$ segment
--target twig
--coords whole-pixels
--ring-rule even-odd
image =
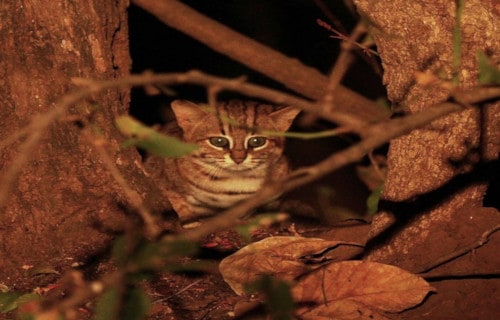
[[[461,106],[453,103],[445,102],[425,109],[418,113],[401,118],[375,124],[367,128],[364,138],[360,142],[333,155],[313,166],[301,168],[292,172],[282,180],[272,181],[265,185],[253,196],[233,207],[217,215],[196,229],[191,230],[183,236],[188,239],[196,240],[216,231],[234,226],[241,217],[249,212],[281,194],[313,181],[348,164],[356,162],[372,150],[388,142],[392,139],[405,134],[449,114],[463,110]],[[462,95],[469,103],[476,103],[496,97],[500,97],[500,88],[481,88]]]
[[[360,132],[366,127],[366,122],[357,116],[340,110],[333,112],[326,112],[321,104],[317,104],[290,94],[285,93],[262,86],[244,82],[244,78],[239,77],[234,79],[230,79],[209,75],[199,71],[194,70],[184,73],[151,74],[147,72],[140,75],[133,75],[116,80],[102,81],[76,78],[74,81],[78,84],[91,87],[95,91],[100,91],[116,87],[143,86],[154,84],[193,84],[208,87],[215,87],[219,90],[232,90],[250,96],[270,101],[280,105],[288,104],[314,114],[322,118],[346,127],[350,127],[353,131]]]
[[[111,157],[105,147],[106,142],[105,138],[94,136],[88,129],[84,131],[84,135],[88,142],[92,144],[100,156],[104,164],[114,179],[123,190],[132,207],[136,208],[144,223],[145,227],[145,232],[148,237],[152,239],[156,238],[156,236],[160,234],[161,230],[153,217],[144,205],[140,195],[130,187],[126,180],[115,165]]]
[[[337,39],[344,41],[343,44],[349,46],[351,50],[357,47],[362,50],[365,54],[369,54],[379,56],[378,52],[375,51],[366,46],[361,43],[359,43],[356,39],[363,34],[366,33],[366,28],[364,22],[359,22],[356,26],[354,30],[359,29],[352,34],[359,33],[359,35],[355,37],[351,36],[349,37],[333,28],[328,24],[320,19],[317,19],[317,24],[335,34],[334,36],[329,37]]]
[[[211,219],[197,229],[191,230],[180,236],[186,239],[197,240],[210,233],[224,228],[233,227],[242,215],[263,204],[280,193],[285,192],[316,179],[349,163],[357,161],[369,151],[387,142],[393,138],[429,123],[438,118],[463,109],[460,105],[450,103],[445,103],[425,109],[419,113],[402,118],[374,124],[367,128],[368,133],[361,142],[333,155],[316,165],[297,170],[284,179],[266,185],[252,197],[247,200]],[[145,85],[155,83],[184,83],[195,80],[189,77],[193,73],[155,76],[151,75],[133,76],[115,81],[79,81],[85,83],[89,86],[61,98],[50,113],[40,116],[37,121],[31,122],[37,124],[23,145],[23,150],[33,149],[51,122],[65,113],[66,108],[95,92],[115,87],[137,85]],[[56,309],[63,313],[68,310],[99,294],[104,290],[122,283],[125,275],[129,272],[137,272],[138,270],[125,268],[107,275],[100,281],[87,284],[78,288],[73,295],[57,304]],[[469,92],[460,96],[469,104],[500,97],[500,88],[485,88]],[[196,81],[211,84],[209,80],[215,80],[216,84],[223,83],[222,89],[231,83],[230,89],[242,92],[242,88],[249,88],[240,82],[220,82],[221,78],[211,77],[198,79],[199,73],[194,73]],[[262,87],[252,86],[256,93],[270,92],[273,99],[299,99],[274,91],[263,91]],[[499,226],[483,236],[485,242],[489,236],[500,228]],[[23,162],[28,160],[28,154],[22,155]],[[303,106],[311,107],[310,103],[305,101]],[[18,172],[14,171],[9,174],[15,177]],[[103,159],[110,156],[105,153]],[[49,309],[46,314],[51,314]]]
[[[364,126],[365,122],[360,120],[355,116],[341,112],[326,113],[315,104],[304,99],[261,86],[243,82],[243,78],[233,79],[227,79],[208,75],[198,71],[190,71],[185,73],[175,73],[155,75],[150,73],[145,73],[141,75],[134,75],[116,80],[101,81],[78,78],[73,79],[74,83],[84,87],[59,99],[51,110],[44,114],[33,117],[29,127],[29,134],[26,140],[20,145],[18,155],[0,179],[0,208],[2,208],[21,170],[31,157],[40,141],[45,130],[57,119],[64,116],[68,107],[96,92],[118,87],[143,86],[154,84],[178,84],[189,83],[209,87],[215,87],[230,90],[234,90],[247,95],[271,101],[278,104],[289,104],[317,115],[331,121],[360,132]],[[2,141],[1,145],[7,145],[23,135],[15,133]]]
[[[326,113],[315,104],[301,98],[264,87],[242,82],[241,79],[231,80],[212,76],[196,71],[192,71],[185,73],[177,73],[157,75],[149,74],[131,76],[116,80],[102,81],[79,79],[74,79],[75,83],[86,86],[62,97],[48,113],[34,117],[30,125],[32,130],[25,142],[21,144],[19,153],[0,180],[0,208],[3,207],[20,171],[30,158],[41,139],[45,131],[51,123],[65,114],[68,107],[96,92],[118,87],[141,86],[155,84],[176,84],[188,83],[206,86],[217,86],[224,89],[236,91],[251,96],[268,100],[278,104],[289,104],[317,114],[328,120],[336,122],[362,134],[365,138],[359,143],[334,155],[315,166],[305,169],[301,169],[285,181],[279,181],[266,187],[254,197],[229,211],[238,211],[234,214],[235,218],[264,203],[270,198],[279,194],[276,190],[269,190],[269,187],[276,188],[285,183],[286,191],[311,181],[319,176],[330,172],[340,167],[358,160],[368,152],[396,137],[428,123],[433,120],[452,112],[459,111],[461,107],[452,103],[444,103],[439,106],[429,108],[419,113],[402,118],[367,126],[365,122],[343,112]],[[473,103],[500,97],[500,89],[492,87],[474,90],[460,95],[462,101]]]
[[[352,50],[356,48],[354,44],[359,37],[366,32],[363,22],[359,22],[352,32],[351,36],[344,40],[341,44],[341,51],[330,74],[329,80],[323,100],[325,103],[326,112],[333,112],[334,110],[339,108],[339,102],[335,94],[336,93],[342,79],[349,68],[354,61],[354,56]],[[322,20],[318,19],[318,23]]]
[[[337,136],[343,134],[352,132],[351,128],[343,127],[338,128],[315,132],[298,132],[286,131],[288,132],[270,131],[265,130],[259,131],[268,136],[279,136],[288,138],[292,138],[306,140],[316,139]]]
[[[379,163],[375,157],[372,150],[368,153],[368,157],[377,175],[381,182],[386,180],[386,176],[385,175],[382,171]]]
[[[484,232],[478,240],[468,245],[461,248],[457,249],[450,253],[443,256],[436,261],[434,261],[425,265],[420,268],[421,271],[415,272],[421,274],[427,273],[431,270],[442,265],[443,264],[455,259],[469,252],[482,246],[488,242],[491,235],[500,230],[500,224]]]
[[[360,120],[355,116],[341,112],[327,113],[315,104],[304,99],[272,89],[244,82],[241,78],[235,79],[227,79],[208,75],[198,71],[191,71],[184,73],[176,73],[155,75],[150,73],[145,73],[141,75],[134,75],[116,80],[101,81],[78,78],[73,79],[73,82],[82,86],[79,90],[64,96],[56,102],[54,107],[47,113],[33,117],[29,127],[29,133],[25,141],[20,145],[18,154],[0,179],[0,208],[3,208],[19,174],[34,153],[44,133],[53,122],[65,115],[68,107],[94,93],[112,88],[136,86],[145,86],[155,84],[183,84],[188,83],[236,91],[251,96],[271,101],[278,104],[289,104],[320,116],[326,119],[358,132],[363,130],[365,122]],[[4,140],[0,145],[6,145],[23,135],[15,133]]]
[[[335,16],[324,2],[325,1],[319,0],[313,0],[314,3],[323,13],[335,26],[338,29],[342,32],[347,33],[347,31],[343,26],[341,21]]]
[[[125,270],[120,269],[108,274],[99,280],[85,283],[80,279],[74,280],[76,286],[70,295],[59,301],[51,308],[48,308],[35,314],[35,319],[55,319],[57,315],[63,315],[74,307],[79,306],[83,303],[103,293],[107,289],[118,286],[124,283],[125,274],[127,274]],[[79,279],[80,275],[73,275]],[[54,311],[58,312],[60,314],[54,314]]]
[[[198,279],[200,280],[195,281],[188,285],[184,287],[178,291],[173,294],[172,294],[169,296],[152,301],[152,303],[156,303],[166,301],[178,295],[192,287],[197,284],[203,281],[203,279]]]
[[[328,80],[325,76],[315,69],[306,66],[296,59],[290,58],[209,18],[186,5],[176,0],[159,1],[155,0],[132,0],[134,4],[149,12],[169,26],[180,31],[202,43],[214,50],[231,58],[281,83],[304,96],[317,100],[323,97]],[[339,105],[338,109],[367,121],[371,121],[389,118],[389,113],[384,111],[380,107],[370,100],[340,85],[335,92]]]

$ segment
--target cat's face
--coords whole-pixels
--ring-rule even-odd
[[[192,161],[197,162],[206,166],[229,171],[242,172],[258,169],[264,169],[278,161],[282,154],[284,146],[284,138],[275,136],[267,136],[263,130],[283,132],[287,130],[298,113],[297,109],[289,107],[278,109],[271,106],[252,102],[233,101],[219,104],[215,110],[208,110],[187,101],[176,100],[171,104],[176,117],[178,124],[182,129],[184,141],[199,144],[199,149],[190,155]]]

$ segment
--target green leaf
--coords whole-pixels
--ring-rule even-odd
[[[375,189],[374,189],[367,199],[367,205],[369,214],[375,214],[378,210],[378,206],[380,198],[383,188],[384,184],[382,184]]]
[[[6,313],[13,310],[17,309],[21,305],[28,302],[40,299],[39,295],[32,293],[28,293],[26,294],[14,292],[10,293],[6,292],[0,292],[0,313]]]
[[[271,318],[277,320],[284,320],[293,319],[294,303],[291,292],[291,287],[289,283],[283,280],[274,278],[268,275],[264,275],[258,280],[250,285],[251,291],[258,291],[264,294],[266,306],[271,314]]]
[[[103,293],[100,297],[97,303],[95,314],[92,320],[109,320],[118,319],[119,311],[120,297],[116,288],[111,288]]]
[[[134,145],[156,155],[166,157],[181,157],[190,153],[199,147],[195,144],[191,144],[183,142],[177,138],[162,134],[129,116],[121,116],[114,121],[122,134],[129,138],[124,144],[126,146]]]
[[[124,265],[127,259],[126,244],[127,240],[125,236],[120,236],[114,241],[112,249],[112,256],[114,259],[116,264],[120,266]]]
[[[180,238],[165,238],[160,242],[161,248],[162,257],[169,258],[174,258],[178,257],[191,256],[196,254],[199,248],[197,244],[193,241]]]
[[[163,263],[161,254],[160,249],[160,245],[157,243],[151,242],[145,239],[141,239],[140,243],[138,243],[133,253],[130,257],[130,263],[133,263],[137,267],[139,271],[144,271],[135,275],[141,278],[148,277],[147,272],[151,270],[155,270],[159,268]]]
[[[135,287],[128,290],[126,295],[122,312],[122,320],[137,320],[144,319],[149,311],[151,306],[151,302],[147,295],[143,291]]]
[[[479,84],[500,84],[500,70],[495,67],[489,60],[485,53],[481,52],[478,52],[477,57],[479,65]]]

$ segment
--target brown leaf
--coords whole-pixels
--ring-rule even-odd
[[[241,249],[234,254],[222,260],[220,264],[219,269],[224,279],[238,295],[244,294],[244,285],[253,282],[260,276],[264,274],[269,274],[284,280],[291,280],[304,273],[320,266],[327,258],[321,259],[321,255],[324,255],[330,249],[342,244],[353,245],[358,245],[345,242],[333,241],[327,241],[317,238],[289,237],[271,237],[251,244]]]
[[[361,303],[353,300],[345,300],[335,301],[317,306],[300,315],[300,319],[305,320],[328,320],[332,319],[339,320],[388,320],[391,319],[378,312],[367,307]],[[300,308],[297,312],[300,313]]]
[[[319,317],[332,317],[336,319],[386,319],[382,312],[399,312],[419,304],[429,292],[435,290],[424,279],[397,267],[368,261],[343,261],[330,264],[307,275],[296,285],[292,291],[293,295],[297,302],[313,302],[316,306],[301,309],[303,319],[315,319]]]

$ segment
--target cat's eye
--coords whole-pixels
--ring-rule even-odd
[[[247,142],[249,147],[254,148],[262,147],[263,146],[267,143],[267,139],[266,137],[258,136],[253,136],[255,137],[250,137]]]
[[[210,144],[214,146],[219,148],[223,148],[229,146],[229,141],[227,138],[223,137],[210,137],[209,140]]]

